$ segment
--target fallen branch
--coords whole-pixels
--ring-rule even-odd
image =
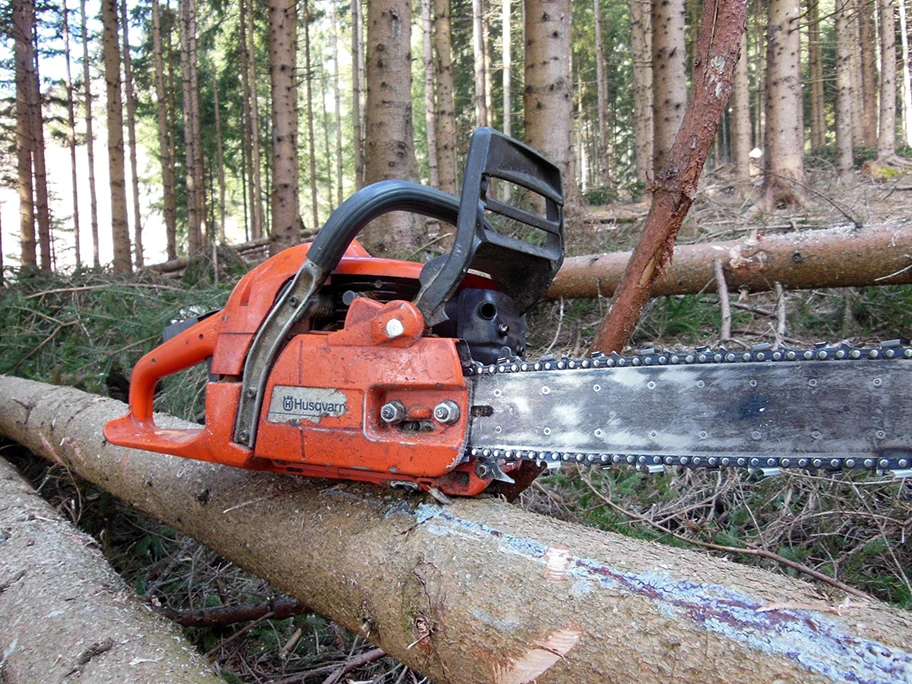
[[[719,298],[721,319],[720,328],[720,342],[723,343],[731,340],[731,329],[732,319],[728,288],[726,282],[720,259],[713,260],[713,271],[717,289],[717,293]]]
[[[814,585],[708,556],[544,518],[493,499],[460,500],[444,508],[427,499],[370,486],[256,473],[110,446],[102,439],[100,425],[126,411],[120,402],[17,378],[0,377],[0,431],[199,541],[353,631],[438,684],[560,682],[583,684],[610,681],[807,681],[811,680],[904,681],[912,676],[912,622],[904,612],[873,602],[860,604],[849,617],[811,609],[760,610],[779,605],[840,603],[842,595],[823,601]],[[181,427],[187,424],[160,418],[161,426]]]
[[[376,648],[351,657],[325,680],[323,684],[336,684],[343,675],[357,668],[380,659],[386,655],[382,649]]]
[[[86,682],[213,683],[223,681],[212,673],[208,665],[167,621],[152,614],[107,564],[92,538],[75,530],[20,477],[11,465],[0,457],[0,680],[15,682],[59,682],[72,679]]]
[[[273,603],[249,604],[234,606],[221,606],[203,609],[180,611],[164,606],[154,609],[159,613],[184,627],[202,627],[225,626],[241,622],[257,620],[269,613],[273,619],[284,619],[309,612],[309,608],[300,601],[292,599],[286,599]]]
[[[787,234],[767,235],[750,235],[739,240],[676,246],[669,269],[652,285],[651,296],[691,294],[703,292],[713,284],[713,262],[720,259],[729,290],[771,291],[778,281],[787,290],[841,287],[906,284],[912,283],[912,223],[902,222],[867,226],[859,230],[849,226]],[[608,297],[616,290],[630,257],[629,251],[608,254],[567,258],[547,294],[547,299]]]
[[[653,198],[641,238],[628,263],[623,277],[612,297],[608,312],[602,321],[592,343],[591,351],[619,352],[632,335],[644,304],[650,298],[653,283],[667,268],[671,260],[675,239],[696,195],[701,172],[731,92],[734,75],[745,30],[747,0],[708,0],[703,3],[701,23],[694,62],[694,78],[687,107],[663,168],[657,173],[653,189]]]
[[[768,559],[837,588],[844,592],[871,601],[871,596],[834,578],[824,574],[807,566],[765,549],[735,547],[697,540],[674,532],[663,525],[644,516],[625,509],[612,501],[596,488],[588,477],[583,480],[590,490],[604,503],[626,517],[649,525],[663,533],[688,544],[711,550],[727,553],[754,556]]]

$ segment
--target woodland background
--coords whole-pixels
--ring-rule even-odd
[[[5,5],[0,126],[3,218],[0,371],[125,399],[129,370],[173,318],[220,306],[247,264],[306,236],[360,186],[387,177],[419,180],[456,193],[470,134],[479,124],[501,128],[542,151],[564,170],[570,250],[579,254],[630,248],[638,239],[648,199],[686,106],[702,4],[698,2],[446,2],[227,2],[33,3],[16,0]],[[693,210],[681,234],[685,242],[710,242],[760,230],[788,235],[797,228],[901,223],[910,212],[905,155],[912,140],[911,96],[905,0],[798,2],[752,2],[731,101],[724,115]],[[772,481],[757,481],[742,473],[671,473],[650,477],[634,471],[577,473],[571,469],[536,482],[519,503],[529,510],[674,545],[713,544],[730,558],[804,577],[810,569],[901,607],[912,607],[908,534],[912,525],[912,495],[907,484],[873,476],[790,473]],[[344,665],[365,659],[352,675],[375,682],[421,681],[413,672],[189,539],[9,442],[0,449],[63,514],[95,536],[106,557],[150,605],[178,620],[227,681],[301,681],[341,677]],[[649,302],[632,341],[633,345],[793,344],[842,339],[858,344],[909,335],[912,293],[904,286],[750,294],[733,301],[728,331],[719,335],[719,297],[714,291],[658,298]],[[541,304],[530,315],[529,354],[583,354],[605,311],[606,299],[596,297]],[[422,258],[441,248],[438,227],[399,218],[363,235],[374,254]],[[203,371],[165,382],[155,407],[192,420],[202,420]],[[166,259],[176,266],[167,279],[146,265]],[[254,242],[240,253],[221,243]]]
[[[473,128],[489,124],[525,141],[562,166],[569,206],[571,245],[597,252],[577,212],[586,206],[640,198],[661,169],[684,112],[695,51],[701,3],[693,1],[606,3],[557,0],[526,2],[371,2],[364,5],[329,2],[101,3],[38,3],[17,0],[6,6],[2,123],[4,144],[0,164],[5,184],[19,193],[19,243],[2,245],[8,263],[41,267],[102,266],[98,243],[113,245],[112,269],[123,273],[146,263],[143,236],[169,259],[215,240],[237,242],[271,236],[275,250],[298,241],[301,228],[317,229],[336,205],[364,184],[391,177],[423,181],[458,194],[460,167]],[[764,210],[806,202],[804,166],[825,164],[846,181],[855,161],[897,165],[896,148],[912,140],[912,101],[905,0],[804,3],[776,0],[752,3],[730,102],[709,165],[730,164],[734,188]],[[364,235],[372,250],[410,254],[429,239],[424,228],[411,223],[392,234],[385,228]],[[764,171],[762,189],[751,195],[751,156]],[[47,153],[69,147],[73,178],[64,177],[65,156]],[[96,172],[111,182],[96,185]]]

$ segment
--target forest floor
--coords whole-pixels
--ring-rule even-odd
[[[912,550],[905,539],[912,530],[912,488],[908,483],[855,474],[832,476],[795,473],[756,481],[746,473],[677,471],[651,476],[630,470],[579,471],[574,466],[536,481],[517,504],[535,512],[674,545],[713,544],[730,548],[728,558],[801,577],[807,567],[912,611]],[[114,396],[122,395],[128,367],[157,340],[157,331],[191,301],[204,310],[224,300],[233,274],[225,273],[218,286],[203,281],[186,290],[177,282],[144,275],[127,282],[96,274],[84,274],[0,290],[0,371],[81,387]],[[271,604],[283,598],[264,581],[241,571],[192,540],[120,503],[109,495],[28,454],[14,444],[0,448],[54,506],[98,539],[109,561],[152,606],[178,613],[215,607]],[[258,619],[218,626],[186,628],[186,633],[228,682],[340,682],[384,684],[419,683],[427,681],[390,658],[380,657],[369,643],[319,616],[305,611],[287,619]],[[822,160],[808,169],[808,206],[769,214],[752,212],[750,188],[737,187],[722,168],[706,171],[700,192],[679,238],[683,242],[727,240],[751,230],[792,231],[851,223],[880,223],[912,216],[912,175],[875,179],[858,171],[854,183],[837,184],[833,171]],[[808,346],[820,340],[868,343],[878,339],[912,338],[912,290],[902,287],[786,292],[787,329],[783,339],[792,346]],[[651,300],[637,330],[632,346],[717,345],[719,337],[719,307],[715,293]],[[529,315],[529,355],[583,355],[608,301],[571,300],[541,304]],[[733,344],[747,346],[775,340],[777,295],[766,293],[740,297],[733,314]],[[643,203],[594,207],[596,238],[604,252],[633,247],[649,205]],[[201,373],[168,386],[158,408],[189,418],[200,418]],[[347,671],[360,656],[369,662]],[[822,594],[835,590],[820,582]]]

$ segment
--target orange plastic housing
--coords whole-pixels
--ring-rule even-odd
[[[223,310],[205,319],[157,347],[138,362],[131,377],[129,414],[105,425],[104,436],[114,444],[250,469],[426,488],[433,486],[447,494],[474,495],[485,489],[491,480],[477,478],[471,463],[462,463],[468,428],[469,392],[453,339],[425,336],[424,319],[410,302],[396,301],[384,304],[360,297],[350,305],[343,329],[336,332],[306,332],[294,336],[279,355],[269,375],[254,449],[232,441],[247,351],[283,285],[293,277],[305,259],[309,245],[302,245],[282,251],[245,275],[230,296]],[[211,358],[211,373],[217,377],[206,389],[206,425],[189,429],[170,429],[156,426],[153,416],[154,389],[161,379]],[[354,241],[333,274],[418,279],[422,264],[372,258]],[[380,408],[391,402],[400,402],[405,411],[402,420],[388,423],[380,419]],[[448,401],[458,406],[458,419],[444,422],[434,418],[434,407]]]

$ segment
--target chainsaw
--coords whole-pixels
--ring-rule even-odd
[[[527,360],[525,315],[544,295],[563,260],[563,192],[559,169],[532,149],[492,129],[479,129],[471,139],[460,198],[414,183],[387,180],[359,190],[333,213],[312,243],[288,248],[250,271],[237,284],[222,310],[184,322],[136,364],[131,377],[128,414],[105,425],[104,436],[114,444],[249,469],[372,483],[428,492],[440,498],[476,495],[490,488],[511,499],[543,471],[568,463],[601,467],[628,464],[651,474],[672,466],[715,469],[740,468],[768,476],[790,468],[817,471],[861,470],[912,476],[912,348],[894,340],[871,349],[822,343],[803,350],[762,345],[741,351],[701,347],[685,352],[646,348],[635,352]],[[371,257],[354,238],[370,221],[393,210],[411,212],[453,225],[456,233],[450,252],[424,264]],[[205,425],[187,429],[157,427],[152,410],[156,385],[162,378],[208,361]]]

